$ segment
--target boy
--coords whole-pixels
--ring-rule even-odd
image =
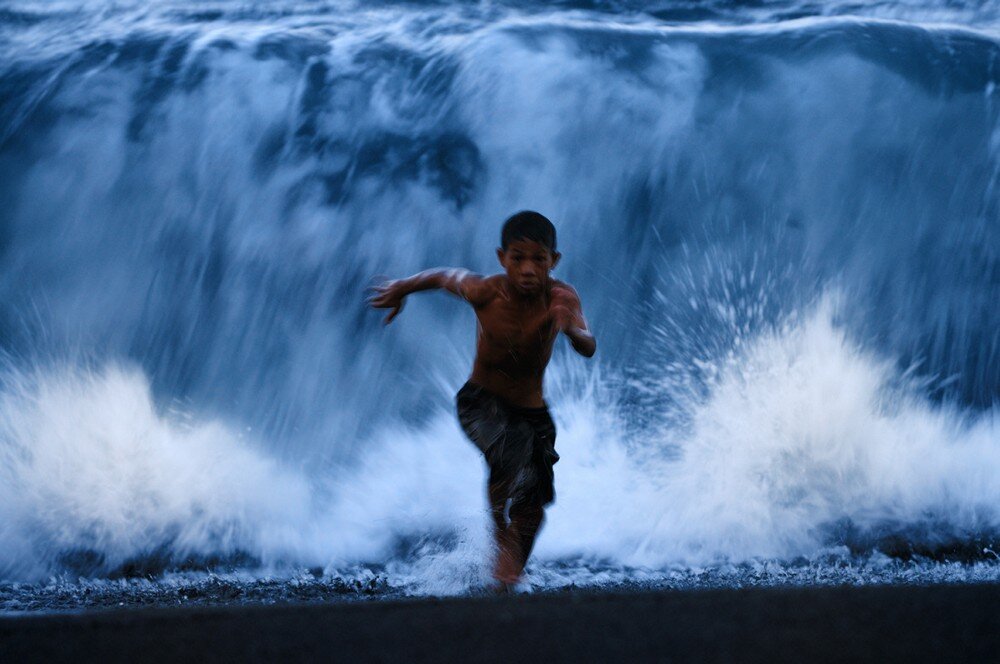
[[[478,319],[477,350],[471,377],[456,396],[459,421],[469,438],[483,452],[489,467],[488,493],[498,551],[494,575],[503,591],[519,581],[543,518],[543,508],[554,500],[552,465],[560,458],[554,448],[556,431],[543,397],[543,375],[559,332],[567,336],[576,352],[591,358],[597,345],[583,316],[578,295],[572,287],[549,276],[561,256],[556,250],[556,234],[552,223],[538,212],[522,211],[505,221],[497,256],[506,273],[485,277],[460,269],[434,269],[377,286],[370,302],[373,307],[391,309],[384,322],[388,324],[400,313],[407,294],[439,287],[465,299],[475,310]]]

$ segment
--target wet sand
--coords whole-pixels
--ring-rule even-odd
[[[477,597],[298,605],[98,611],[75,614],[3,616],[0,620],[0,661],[281,661],[286,660],[397,661],[737,661],[741,662],[810,661],[995,661],[1000,651],[1000,585],[963,585],[959,586],[830,588],[780,588],[612,593],[575,592],[498,597]]]

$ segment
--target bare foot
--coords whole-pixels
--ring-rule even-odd
[[[501,545],[497,553],[497,557],[494,572],[494,578],[500,583],[511,585],[515,584],[519,582],[522,570],[518,560],[518,555],[514,552],[510,551],[508,547]]]
[[[513,589],[512,584],[507,583],[503,582],[498,582],[493,588],[494,594],[502,596],[509,595],[513,594]]]

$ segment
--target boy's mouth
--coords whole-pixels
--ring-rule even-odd
[[[518,285],[523,291],[530,291],[537,290],[540,286],[540,281],[532,279],[530,280],[519,280]]]

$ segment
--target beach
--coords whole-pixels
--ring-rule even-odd
[[[669,0],[492,0],[485,2],[314,0],[5,0],[0,6],[0,661],[624,661],[1000,661],[1000,63],[1000,0]],[[495,561],[527,560],[520,593],[499,598],[482,589],[495,577],[518,578]],[[485,390],[473,401],[456,398],[468,379]],[[515,553],[509,534],[538,538]],[[507,226],[525,215],[552,225]]]
[[[71,614],[3,616],[0,620],[0,658],[4,661],[272,661],[295,660],[374,661],[734,661],[746,662],[805,661],[988,661],[1000,645],[1000,586],[991,585],[746,589],[640,592],[573,592],[495,597],[469,597],[321,604],[97,611]]]

